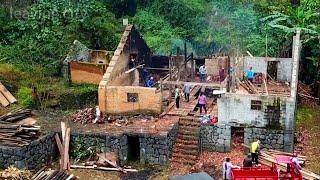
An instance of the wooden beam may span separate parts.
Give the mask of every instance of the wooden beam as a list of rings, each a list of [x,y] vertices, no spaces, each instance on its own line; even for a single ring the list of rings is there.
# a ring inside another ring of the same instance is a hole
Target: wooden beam
[[[191,82],[175,81],[164,81],[163,84],[174,85],[183,85],[187,83],[191,85],[192,86],[196,86],[211,87],[216,87],[218,88],[225,87],[219,83],[203,83]]]
[[[60,155],[60,170],[64,169],[63,168],[64,162],[63,163],[64,157],[64,148],[62,144],[58,134],[55,134],[55,138],[58,148]]]
[[[70,167],[69,156],[69,150],[70,134],[70,128],[67,128],[64,141],[64,158],[63,163],[64,161],[63,168],[65,170],[66,170]]]
[[[141,64],[143,65],[139,65],[126,71],[125,70],[125,74],[127,74],[131,72],[132,72],[138,68],[142,67],[146,64]]]
[[[92,166],[88,166],[74,165],[69,166],[73,169],[93,169],[97,170],[112,171],[121,171],[117,168],[113,168],[101,167],[95,166],[97,165]],[[127,172],[138,172],[138,170],[134,169],[126,169],[128,168],[124,169]]]
[[[268,91],[267,87],[266,78],[267,77],[263,76],[263,81],[266,93],[267,96],[269,94]]]
[[[136,67],[140,69],[141,68],[149,70],[155,70],[168,71],[171,69],[167,68],[159,68],[145,67]]]

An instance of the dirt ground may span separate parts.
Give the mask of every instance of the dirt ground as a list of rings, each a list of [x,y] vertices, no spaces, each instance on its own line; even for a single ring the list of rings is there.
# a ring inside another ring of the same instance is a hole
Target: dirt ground
[[[301,146],[303,147],[301,154],[306,155],[308,160],[305,167],[315,173],[320,174],[320,155],[319,157],[320,151],[320,107],[314,108],[301,107],[298,109],[297,120],[297,130],[300,131],[303,137],[303,142]]]

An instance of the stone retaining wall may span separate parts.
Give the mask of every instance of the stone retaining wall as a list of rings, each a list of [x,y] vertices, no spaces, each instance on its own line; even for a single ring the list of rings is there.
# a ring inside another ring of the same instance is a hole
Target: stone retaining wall
[[[227,125],[220,125],[216,126],[202,125],[200,130],[201,146],[202,150],[212,151],[223,152],[229,152],[231,143],[230,144],[231,138],[231,127]]]
[[[284,131],[282,130],[274,130],[259,128],[245,128],[244,131],[244,143],[249,146],[254,141],[258,139],[261,141],[261,148],[263,148],[274,149],[283,151],[284,149]]]
[[[6,168],[12,165],[18,168],[23,169],[23,168],[30,169],[37,169],[41,168],[43,164],[48,164],[58,155],[58,151],[56,145],[54,137],[54,133],[50,133],[30,143],[29,145],[21,147],[16,147],[0,146],[0,168]]]

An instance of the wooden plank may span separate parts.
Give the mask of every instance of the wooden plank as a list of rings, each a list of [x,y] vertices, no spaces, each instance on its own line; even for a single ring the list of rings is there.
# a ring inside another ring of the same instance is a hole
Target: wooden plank
[[[62,138],[62,144],[64,144],[64,142],[66,131],[66,123],[65,122],[61,122],[61,126]]]
[[[0,92],[0,104],[1,102],[2,106],[7,107],[10,103],[9,102],[4,95]]]
[[[124,169],[120,167],[116,164],[113,162],[109,160],[105,157],[101,156],[103,155],[97,154],[97,156],[109,164],[123,172],[126,173],[126,171],[124,171]]]
[[[125,74],[127,74],[131,72],[132,72],[138,68],[142,67],[146,64],[141,64],[143,65],[139,65],[133,68],[126,71],[125,70]]]
[[[263,78],[262,77],[264,85],[266,94],[267,96],[269,94],[268,91],[266,80],[266,77],[264,75]]]
[[[187,83],[192,86],[196,86],[209,87],[218,88],[225,87],[222,84],[218,83],[203,83],[191,82],[175,81],[163,81],[163,84],[166,85],[183,85]]]
[[[6,89],[4,85],[0,82],[0,90],[5,97],[10,103],[14,103],[17,102],[17,99]]]
[[[88,166],[74,165],[69,166],[73,169],[93,169],[97,170],[112,171],[121,171],[117,168],[113,168],[101,167],[95,166],[97,165],[92,166]],[[125,168],[127,169],[123,169],[124,171],[129,172],[137,172],[139,171],[135,169],[131,169]]]
[[[67,128],[65,136],[64,145],[64,152],[63,169],[66,170],[67,170],[70,164],[69,159],[69,151],[70,135],[70,128]]]
[[[64,148],[62,144],[58,134],[55,134],[55,138],[58,148],[60,155],[60,161],[59,159],[60,166],[60,170],[61,170],[63,169],[64,161],[63,162],[64,158]]]

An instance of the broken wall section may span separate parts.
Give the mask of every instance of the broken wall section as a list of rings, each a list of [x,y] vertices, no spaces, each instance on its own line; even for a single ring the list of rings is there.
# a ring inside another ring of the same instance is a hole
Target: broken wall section
[[[271,62],[277,63],[276,64],[276,69],[273,70],[276,71],[276,80],[280,82],[291,82],[292,72],[292,65],[293,59],[291,58],[283,58],[257,57],[253,57],[245,56],[243,60],[242,72],[244,76],[245,75],[247,70],[251,67],[252,67],[256,74],[257,73],[262,73],[266,75],[268,71],[268,68],[272,68],[267,64]]]
[[[126,113],[149,112],[160,114],[161,108],[162,94],[155,89],[157,88],[147,88],[138,86],[139,84],[140,74],[137,69],[128,73],[124,73],[130,69],[129,63],[131,54],[135,56],[137,64],[145,63],[146,65],[150,63],[150,58],[151,52],[144,40],[134,26],[130,25],[126,27],[119,44],[111,60],[102,80],[99,85],[99,108],[104,113]]]

